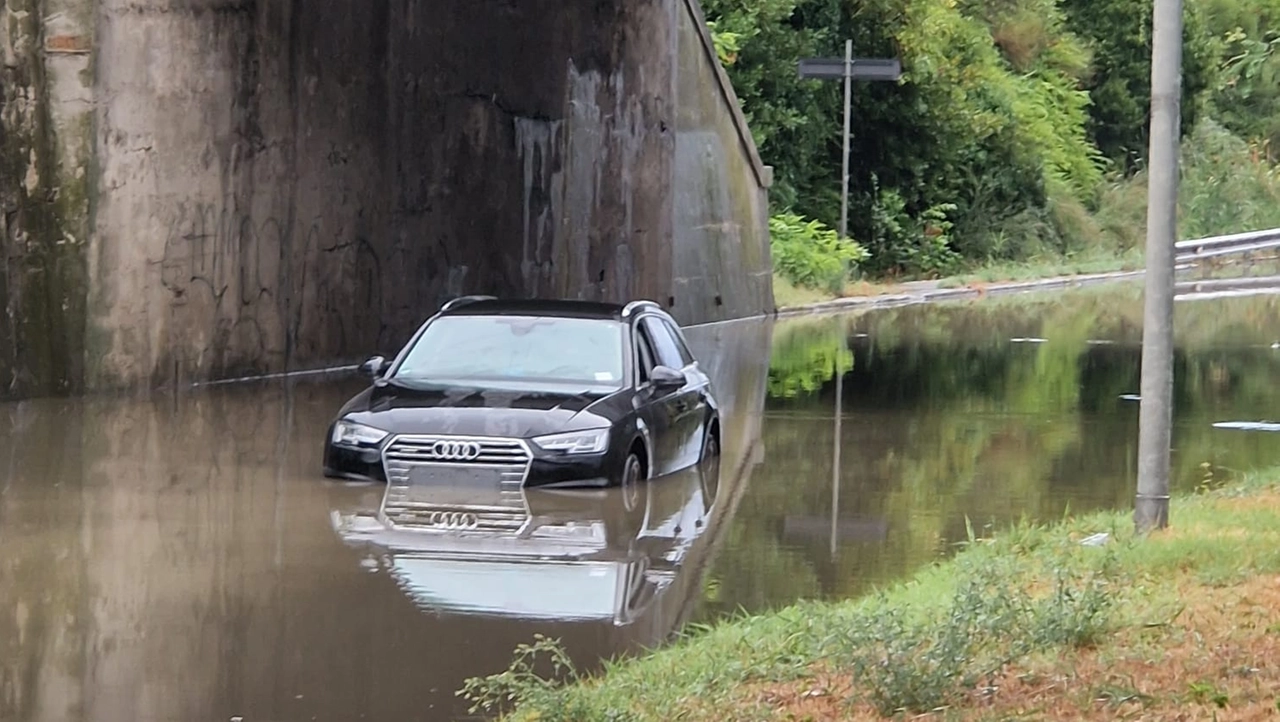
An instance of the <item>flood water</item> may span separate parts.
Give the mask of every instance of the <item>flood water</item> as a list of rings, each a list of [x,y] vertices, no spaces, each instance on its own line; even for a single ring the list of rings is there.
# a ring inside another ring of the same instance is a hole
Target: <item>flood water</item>
[[[464,716],[467,704],[453,694],[467,677],[502,671],[516,646],[540,633],[560,638],[580,665],[662,642],[688,622],[783,605],[802,597],[844,597],[903,576],[954,548],[969,519],[979,528],[1100,508],[1131,506],[1136,440],[1141,299],[1135,287],[1103,291],[872,311],[843,316],[735,323],[691,330],[692,345],[712,374],[725,406],[724,452],[718,474],[696,470],[646,484],[639,519],[618,496],[527,492],[526,503],[544,523],[528,540],[433,537],[383,529],[376,521],[382,487],[331,482],[318,474],[323,433],[339,405],[362,386],[360,378],[311,378],[221,386],[170,396],[0,404],[0,720],[78,721],[267,720],[447,720]],[[1280,464],[1280,436],[1213,424],[1280,420],[1280,296],[1179,303],[1174,470],[1181,490],[1259,465]]]

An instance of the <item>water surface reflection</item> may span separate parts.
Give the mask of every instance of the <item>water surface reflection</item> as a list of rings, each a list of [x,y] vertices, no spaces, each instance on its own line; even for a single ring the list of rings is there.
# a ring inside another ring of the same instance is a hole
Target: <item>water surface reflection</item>
[[[719,484],[695,472],[655,481],[643,488],[639,517],[618,514],[614,492],[592,497],[528,495],[529,506],[553,528],[589,529],[586,537],[554,532],[529,546],[482,551],[488,540],[401,539],[352,522],[378,504],[383,487],[334,483],[320,477],[321,442],[332,415],[362,382],[305,380],[227,386],[170,398],[30,401],[0,406],[0,658],[0,719],[47,722],[82,720],[161,722],[177,720],[430,720],[458,718],[468,706],[454,694],[465,678],[505,669],[516,645],[539,633],[561,638],[572,656],[589,669],[602,658],[660,643],[681,626],[696,606],[708,560],[722,544],[727,521],[746,487],[758,440],[770,336],[768,323],[711,327],[694,338],[725,403]],[[575,548],[570,555],[549,552],[555,544]]]
[[[608,621],[619,627],[634,623],[664,597],[681,607],[690,603],[689,593],[666,593],[680,582],[683,569],[700,567],[696,560],[705,554],[719,485],[719,463],[713,461],[636,488],[633,495],[616,490],[582,491],[527,489],[522,492],[522,523],[515,529],[481,526],[471,531],[446,531],[389,524],[381,507],[381,490],[344,499],[345,510],[334,510],[334,530],[350,545],[361,551],[366,569],[386,571],[419,607],[429,611],[533,620],[578,621]],[[488,508],[477,504],[451,503],[438,513],[465,516]],[[674,608],[657,615],[674,628],[688,613]]]
[[[804,597],[847,597],[907,574],[953,549],[966,535],[966,518],[979,529],[1003,526],[1023,518],[1042,520],[1099,508],[1131,508],[1136,461],[1138,404],[1126,397],[1138,391],[1142,308],[1139,287],[1122,286],[1093,292],[1011,297],[968,303],[907,307],[824,318],[787,319],[775,325],[763,437],[765,452],[710,575],[716,591],[697,618],[711,619],[743,606],[752,611],[785,604]],[[1280,418],[1280,324],[1280,297],[1259,297],[1178,303],[1173,481],[1181,491],[1227,478],[1231,472],[1280,463],[1280,447],[1273,434],[1213,425],[1224,421]]]

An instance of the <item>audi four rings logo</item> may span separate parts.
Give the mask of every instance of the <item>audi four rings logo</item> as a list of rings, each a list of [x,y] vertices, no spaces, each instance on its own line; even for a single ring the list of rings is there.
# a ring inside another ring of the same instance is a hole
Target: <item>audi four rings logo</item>
[[[452,441],[440,440],[431,445],[430,452],[433,457],[439,459],[468,461],[477,459],[481,453],[481,445],[477,442]]]
[[[474,513],[434,511],[427,516],[428,525],[454,529],[468,529],[475,528],[478,523],[478,518]]]

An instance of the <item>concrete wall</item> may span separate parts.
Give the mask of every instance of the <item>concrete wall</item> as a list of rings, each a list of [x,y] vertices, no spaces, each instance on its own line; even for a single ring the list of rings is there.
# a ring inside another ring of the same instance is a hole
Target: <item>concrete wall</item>
[[[85,252],[90,233],[89,208],[92,167],[93,79],[89,49],[93,20],[86,0],[0,0],[0,305],[0,396],[27,391],[63,392],[75,389],[83,373],[86,283]]]
[[[445,299],[461,293],[659,300],[685,324],[772,311],[766,218],[768,172],[760,163],[693,0],[566,3],[561,0],[395,0],[370,4],[329,0],[5,0],[6,5],[0,208],[4,207],[6,325],[0,331],[0,381],[9,395],[174,383],[351,361],[394,349]]]
[[[674,164],[674,277],[672,311],[682,322],[742,317],[744,309],[772,311],[772,267],[769,251],[767,187],[772,183],[772,170],[761,162],[731,84],[719,62],[697,0],[680,0],[676,81],[676,150]]]

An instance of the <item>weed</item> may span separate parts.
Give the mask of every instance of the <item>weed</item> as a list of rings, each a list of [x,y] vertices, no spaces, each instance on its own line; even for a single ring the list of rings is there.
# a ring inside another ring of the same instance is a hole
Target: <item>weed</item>
[[[1152,696],[1144,694],[1132,688],[1113,685],[1103,685],[1096,692],[1095,699],[1114,707],[1118,707],[1131,702],[1137,702],[1145,705],[1155,700]]]
[[[1188,691],[1192,699],[1197,702],[1210,702],[1219,708],[1225,708],[1229,700],[1229,696],[1217,688],[1212,682],[1202,681],[1193,682],[1188,685]]]
[[[538,634],[533,644],[521,644],[516,648],[513,660],[506,671],[485,677],[467,679],[457,694],[474,703],[469,711],[474,714],[482,710],[489,713],[498,712],[511,705],[525,705],[552,712],[552,717],[545,714],[539,717],[547,721],[580,719],[579,710],[560,705],[559,680],[578,681],[579,675],[571,659],[558,641]],[[550,677],[542,677],[534,669],[540,655],[546,655],[553,669]],[[558,710],[564,716],[555,716]]]

